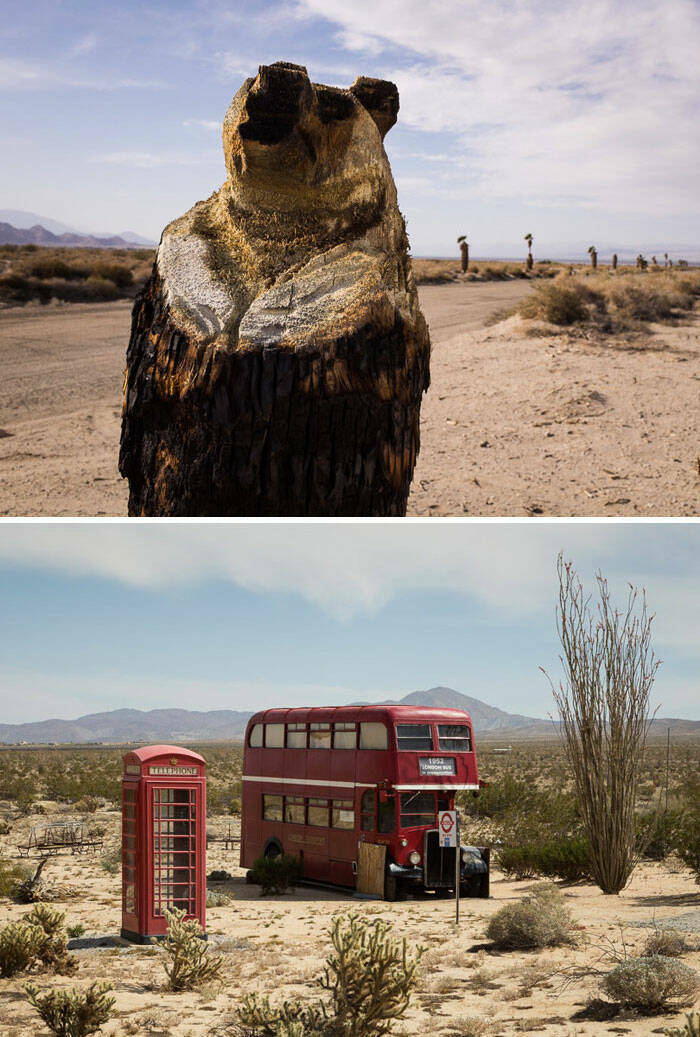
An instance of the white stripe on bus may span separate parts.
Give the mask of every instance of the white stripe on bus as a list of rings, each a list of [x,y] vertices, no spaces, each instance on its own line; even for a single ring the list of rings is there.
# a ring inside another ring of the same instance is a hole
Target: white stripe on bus
[[[241,780],[272,784],[305,785],[328,787],[355,788],[376,788],[378,783],[360,783],[294,778],[270,777],[243,775]],[[480,786],[476,784],[452,784],[448,785],[426,784],[419,785],[397,785],[392,788],[397,791],[423,791],[478,790]]]

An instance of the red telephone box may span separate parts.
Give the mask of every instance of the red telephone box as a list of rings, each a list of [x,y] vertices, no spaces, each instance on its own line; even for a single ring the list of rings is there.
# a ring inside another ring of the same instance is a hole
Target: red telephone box
[[[157,745],[130,751],[124,758],[122,828],[122,937],[137,942],[148,942],[151,937],[163,936],[167,929],[165,911],[173,906],[185,910],[187,917],[197,918],[205,930],[206,880],[206,796],[205,759],[198,754],[177,746]]]

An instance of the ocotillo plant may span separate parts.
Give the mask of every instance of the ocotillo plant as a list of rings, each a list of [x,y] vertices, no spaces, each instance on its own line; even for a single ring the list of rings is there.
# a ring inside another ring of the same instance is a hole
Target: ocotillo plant
[[[457,240],[457,241],[460,246],[461,256],[461,266],[462,272],[467,272],[469,264],[469,246],[465,235],[460,235]]]
[[[593,245],[588,248],[588,252],[590,256],[591,261],[591,265],[594,270],[597,269],[597,249]]]
[[[527,270],[532,270],[533,266],[532,246],[533,240],[533,236],[531,233],[527,233],[524,238],[528,246],[528,253],[526,262],[526,266]]]

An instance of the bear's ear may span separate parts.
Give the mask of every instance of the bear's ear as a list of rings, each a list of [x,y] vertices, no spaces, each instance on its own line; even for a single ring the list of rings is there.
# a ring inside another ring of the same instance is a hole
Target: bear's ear
[[[395,84],[389,81],[359,76],[350,87],[350,91],[370,114],[378,128],[382,139],[396,122],[399,109],[399,97],[398,90]]]

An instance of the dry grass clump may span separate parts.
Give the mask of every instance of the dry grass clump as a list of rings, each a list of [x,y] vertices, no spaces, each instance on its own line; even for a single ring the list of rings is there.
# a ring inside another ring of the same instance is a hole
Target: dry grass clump
[[[557,264],[543,263],[537,264],[531,272],[526,272],[523,264],[500,261],[482,261],[478,263],[471,262],[467,273],[463,275],[459,260],[439,259],[412,259],[412,267],[415,281],[417,285],[475,282],[499,281],[526,278],[553,278],[562,268]]]
[[[154,256],[153,250],[126,250],[66,248],[29,248],[21,246],[0,246],[0,305],[15,305],[33,301],[46,303],[53,299],[69,302],[98,302],[132,297],[143,284],[150,273]]]
[[[700,979],[696,971],[678,960],[660,955],[629,958],[621,962],[601,980],[601,988],[614,1001],[626,1007],[648,1012],[655,1012],[674,1006],[692,1005],[700,989]]]
[[[691,949],[683,935],[672,930],[655,929],[648,937],[645,943],[643,953],[645,957],[661,955],[667,957],[680,957]]]
[[[490,919],[486,932],[487,938],[493,941],[497,948],[505,950],[533,949],[574,943],[572,932],[573,921],[562,896],[556,888],[546,888],[536,892],[517,903],[504,905]]]

